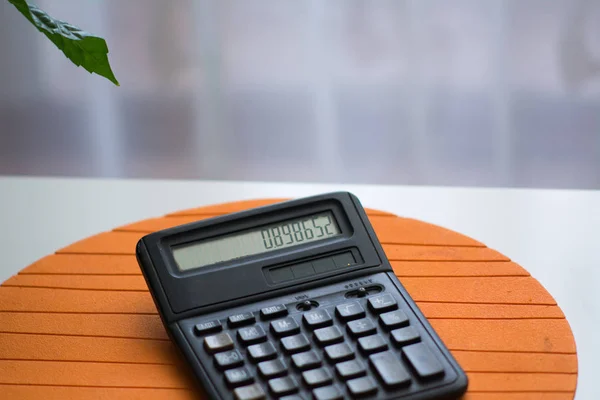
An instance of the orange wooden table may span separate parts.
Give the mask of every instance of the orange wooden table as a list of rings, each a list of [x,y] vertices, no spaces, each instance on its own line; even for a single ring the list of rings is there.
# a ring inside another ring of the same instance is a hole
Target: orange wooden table
[[[135,244],[140,237],[151,231],[278,201],[272,199],[231,203],[183,211],[125,226],[81,240],[36,262],[0,286],[0,399],[100,399],[189,400],[201,398],[166,335],[134,256]],[[565,400],[574,398],[578,367],[575,343],[568,323],[552,296],[526,271],[503,255],[470,238],[443,228],[368,208],[369,217],[398,276],[467,373],[470,381],[466,400],[519,399]]]

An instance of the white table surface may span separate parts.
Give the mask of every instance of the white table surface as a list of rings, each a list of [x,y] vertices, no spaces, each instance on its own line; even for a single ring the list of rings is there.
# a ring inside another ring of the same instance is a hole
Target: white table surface
[[[565,313],[574,333],[579,356],[579,379],[576,399],[600,399],[600,386],[593,380],[598,377],[600,354],[598,334],[600,330],[600,192],[580,191],[419,187],[311,184],[130,180],[75,179],[0,177],[0,250],[3,256],[0,265],[0,283],[36,260],[80,239],[128,223],[182,209],[234,200],[271,197],[297,197],[338,190],[347,190],[356,194],[364,205],[447,227],[472,237],[499,251],[524,267],[548,289]]]

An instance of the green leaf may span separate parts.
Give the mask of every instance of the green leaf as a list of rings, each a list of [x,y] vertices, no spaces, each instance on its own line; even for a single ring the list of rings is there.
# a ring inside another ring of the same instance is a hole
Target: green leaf
[[[109,63],[108,56],[108,48],[104,39],[95,36],[83,31],[76,27],[68,23],[53,18],[43,11],[34,5],[28,3],[24,0],[7,0],[12,4],[41,32],[47,36],[65,55],[69,59],[77,66],[81,66],[91,73],[95,73],[108,79],[119,87],[119,83],[115,77]]]

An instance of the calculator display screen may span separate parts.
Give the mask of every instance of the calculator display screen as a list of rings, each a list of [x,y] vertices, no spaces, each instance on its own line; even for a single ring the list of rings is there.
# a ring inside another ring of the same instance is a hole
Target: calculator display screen
[[[326,239],[340,235],[340,230],[332,212],[328,211],[298,218],[290,219],[280,222],[210,239],[178,246],[173,249],[173,256],[180,270],[188,270],[244,257],[268,252]]]

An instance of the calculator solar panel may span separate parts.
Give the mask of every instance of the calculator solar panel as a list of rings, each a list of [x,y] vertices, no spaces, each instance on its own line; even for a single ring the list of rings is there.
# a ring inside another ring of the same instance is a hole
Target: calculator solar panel
[[[159,232],[142,239],[138,247],[138,259],[167,330],[179,348],[207,394],[214,399],[335,399],[358,398],[396,399],[449,399],[461,397],[467,386],[466,376],[394,274],[358,200],[348,193],[335,193],[276,205]],[[298,235],[302,226],[312,226],[312,231]],[[294,231],[297,238],[312,239],[300,244],[294,243]],[[186,249],[176,256],[174,249]]]

